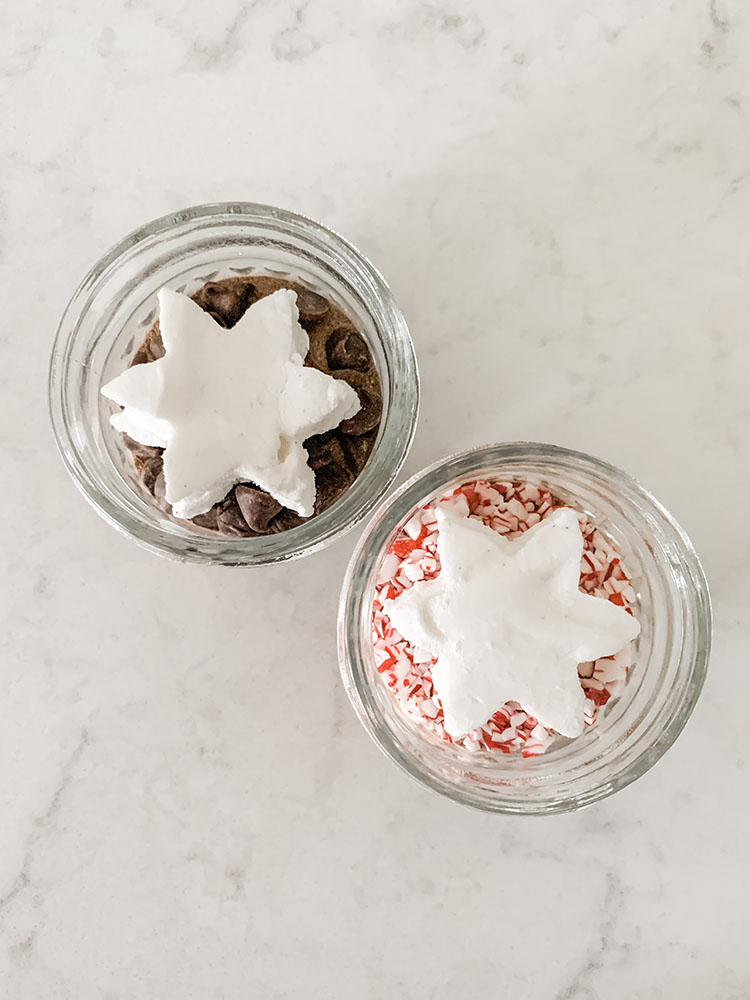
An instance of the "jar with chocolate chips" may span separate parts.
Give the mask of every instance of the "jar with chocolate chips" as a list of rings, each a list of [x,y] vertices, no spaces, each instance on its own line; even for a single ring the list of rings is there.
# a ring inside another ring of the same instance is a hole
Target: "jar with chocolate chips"
[[[419,378],[406,324],[381,276],[359,252],[340,237],[309,219],[269,207],[242,203],[204,206],[159,219],[128,237],[94,267],[72,299],[59,328],[50,371],[50,401],[56,437],[66,465],[83,494],[106,519],[150,549],[182,559],[232,565],[257,565],[297,557],[327,544],[358,522],[388,490],[407,453],[416,423]]]

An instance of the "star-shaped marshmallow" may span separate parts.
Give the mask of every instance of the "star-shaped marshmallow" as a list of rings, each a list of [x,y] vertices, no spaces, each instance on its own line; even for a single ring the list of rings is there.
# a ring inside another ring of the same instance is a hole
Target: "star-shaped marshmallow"
[[[316,492],[315,481],[303,443],[307,437],[330,430],[361,408],[357,393],[345,382],[303,365],[310,339],[299,323],[295,292],[281,289],[253,304],[232,329],[225,329],[187,296],[165,288],[158,293],[160,330],[166,354],[161,359],[129,368],[102,388],[102,394],[124,408],[110,418],[113,426],[143,444],[163,447],[166,497],[177,517],[190,518],[207,511],[238,482],[251,482],[303,517],[313,513]]]
[[[442,571],[433,581],[417,583],[394,600],[384,602],[384,610],[400,635],[438,658],[432,669],[433,684],[443,706],[445,731],[457,739],[487,722],[507,701],[517,701],[527,713],[564,736],[575,737],[583,731],[585,697],[578,678],[577,664],[617,653],[639,634],[640,626],[630,613],[606,600],[583,594],[578,590],[583,539],[575,510],[563,507],[511,542],[476,519],[462,516],[445,505],[437,505],[438,551]]]

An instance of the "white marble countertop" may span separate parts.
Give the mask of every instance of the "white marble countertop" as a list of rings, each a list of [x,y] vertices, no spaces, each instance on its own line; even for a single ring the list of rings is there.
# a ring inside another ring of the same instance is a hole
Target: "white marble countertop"
[[[185,4],[184,0],[59,4],[17,0],[0,12],[4,125],[0,148],[0,243],[4,609],[0,732],[0,995],[6,1000],[227,1000],[523,997],[532,1000],[750,997],[750,912],[746,875],[750,826],[747,767],[750,443],[750,94],[747,71],[750,11],[742,0],[473,2],[402,0]],[[351,712],[337,674],[334,627],[337,592],[354,537],[302,563],[255,572],[200,569],[157,559],[117,535],[82,502],[55,453],[45,406],[46,368],[54,330],[67,298],[94,259],[131,228],[174,208],[231,198],[265,201],[310,213],[354,240],[385,273],[410,322],[423,376],[423,411],[407,473],[452,450],[491,440],[536,439],[592,451],[639,476],[680,518],[704,559],[715,601],[715,648],[706,688],[689,726],[666,757],[634,786],[580,814],[548,819],[507,819],[472,813],[418,788],[381,756]]]

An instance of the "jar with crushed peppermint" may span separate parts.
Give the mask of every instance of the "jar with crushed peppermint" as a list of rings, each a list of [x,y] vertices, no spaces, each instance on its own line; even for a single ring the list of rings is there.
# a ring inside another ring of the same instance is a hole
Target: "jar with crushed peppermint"
[[[480,448],[443,460],[418,475],[380,506],[354,553],[343,589],[339,617],[340,666],[347,691],[364,726],[385,753],[415,779],[456,801],[490,811],[517,813],[554,813],[575,809],[606,796],[633,781],[662,755],[680,732],[696,703],[705,674],[711,634],[710,604],[704,574],[689,539],[668,512],[634,479],[593,457],[546,445],[521,443]],[[515,700],[496,705],[483,724],[458,736],[446,731],[443,707],[432,673],[440,659],[396,630],[389,614],[403,594],[441,577],[439,517],[447,513],[476,521],[513,544],[562,509],[574,510],[581,533],[579,593],[603,600],[632,615],[641,626],[636,639],[596,659],[577,663],[584,723],[576,737],[563,737]]]

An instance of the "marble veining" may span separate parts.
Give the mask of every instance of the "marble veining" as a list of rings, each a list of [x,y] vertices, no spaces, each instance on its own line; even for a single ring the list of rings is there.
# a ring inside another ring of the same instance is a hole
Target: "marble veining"
[[[9,1000],[280,1000],[284,997],[478,999],[516,994],[534,1000],[745,1000],[750,994],[750,913],[744,876],[750,831],[747,754],[750,448],[750,247],[749,8],[739,0],[551,2],[413,0],[276,2],[115,0],[108,4],[10,0],[0,11],[0,89],[5,117],[0,152],[0,369],[3,551],[0,737],[0,996]],[[76,493],[55,452],[46,412],[45,379],[52,337],[63,306],[88,267],[125,232],[167,211],[221,198],[266,201],[316,216],[354,241],[386,275],[411,325],[423,377],[423,415],[404,477],[445,453],[492,440],[545,440],[597,453],[639,476],[682,521],[704,559],[716,607],[715,648],[706,689],[684,734],[654,770],[611,799],[577,815],[530,821],[494,818],[459,809],[412,784],[380,756],[360,729],[338,680],[334,628],[338,591],[353,537],[310,560],[257,573],[182,567],[141,552],[99,520]]]

